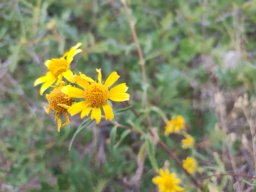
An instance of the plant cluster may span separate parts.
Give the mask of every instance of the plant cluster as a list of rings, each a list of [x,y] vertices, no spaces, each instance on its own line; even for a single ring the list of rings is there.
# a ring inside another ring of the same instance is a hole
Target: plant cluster
[[[27,0],[11,0],[0,2],[0,126],[0,191],[69,192],[91,191],[96,192],[142,191],[153,192],[198,191],[217,192],[242,191],[251,192],[255,191],[256,150],[255,57],[255,16],[256,6],[255,1],[231,0],[155,1],[131,0],[62,0],[31,1]]]

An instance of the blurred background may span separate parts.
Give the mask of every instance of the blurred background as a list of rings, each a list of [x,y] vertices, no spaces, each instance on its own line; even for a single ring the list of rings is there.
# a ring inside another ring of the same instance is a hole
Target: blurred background
[[[71,69],[76,72],[80,71],[95,77],[95,68],[102,68],[104,79],[114,69],[122,76],[120,81],[128,84],[131,97],[130,105],[138,112],[143,108],[141,101],[142,90],[141,73],[136,49],[122,3],[117,0],[0,0],[0,168],[0,191],[20,191],[49,192],[68,191],[72,192],[91,191],[95,192],[130,191],[157,191],[151,180],[155,173],[146,159],[143,175],[138,186],[131,186],[128,181],[136,172],[136,156],[140,142],[139,135],[131,134],[127,137],[121,137],[124,130],[118,128],[115,142],[110,141],[109,131],[114,126],[106,123],[101,130],[93,128],[84,130],[78,134],[69,152],[68,148],[71,139],[81,120],[77,117],[72,118],[71,125],[64,128],[58,134],[53,115],[49,116],[43,111],[43,106],[47,105],[45,98],[39,95],[39,87],[33,87],[34,80],[45,73],[44,60],[60,56],[67,50],[78,42],[82,43],[83,52],[76,57]],[[128,2],[145,59],[148,82],[148,95],[150,104],[158,107],[169,117],[174,114],[180,114],[185,117],[189,131],[196,139],[203,174],[214,173],[221,171],[233,170],[255,175],[252,159],[251,133],[248,122],[254,124],[255,108],[254,104],[256,79],[255,71],[256,43],[256,1],[234,0],[182,0],[176,1],[132,0]],[[241,184],[239,179],[226,178],[222,180],[209,181],[209,185],[216,191],[229,191],[239,185],[252,192],[255,185]],[[116,120],[127,125],[133,122],[140,124],[133,112],[129,110],[122,115],[117,115]],[[151,117],[155,127],[162,131],[166,125],[153,113]],[[233,108],[240,95],[245,103],[242,112]],[[160,165],[167,159],[166,155],[157,151],[157,159]],[[175,147],[175,143],[168,143]]]

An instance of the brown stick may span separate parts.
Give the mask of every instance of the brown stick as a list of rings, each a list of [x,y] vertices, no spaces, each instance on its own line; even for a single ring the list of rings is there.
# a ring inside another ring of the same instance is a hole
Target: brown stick
[[[147,79],[145,65],[145,60],[143,54],[138,38],[136,30],[135,25],[132,21],[131,15],[129,12],[129,8],[127,4],[126,0],[121,0],[121,1],[123,4],[126,14],[129,25],[132,35],[132,37],[136,47],[138,56],[139,58],[139,63],[141,67],[141,69],[142,81],[143,85],[147,85]],[[148,109],[148,102],[147,89],[146,87],[143,91],[142,101],[145,108],[146,109]],[[146,119],[147,117],[147,122],[149,126],[150,128],[151,126],[151,120],[149,116],[147,114]]]
[[[126,0],[121,0],[124,6],[127,18],[130,28],[132,35],[133,40],[136,46],[137,52],[139,59],[139,63],[141,67],[142,79],[142,83],[145,85],[147,85],[147,80],[145,66],[145,60],[143,54],[138,38],[135,27],[135,25],[132,21],[131,15],[130,15],[128,6]],[[197,188],[203,191],[203,188],[192,175],[191,175],[182,167],[182,163],[179,160],[168,148],[162,141],[158,141],[159,144],[162,148],[170,157],[176,161],[178,165],[179,165],[189,178],[190,178]],[[147,92],[145,88],[143,91],[143,96],[142,98],[144,106],[147,110],[148,106],[148,103]],[[147,114],[147,121],[150,128],[151,126],[151,120]]]
[[[216,177],[229,176],[238,177],[242,177],[252,179],[256,179],[256,176],[252,176],[244,174],[236,173],[230,172],[232,173],[225,173],[213,174],[205,177],[199,178],[203,180],[208,179],[212,177]]]

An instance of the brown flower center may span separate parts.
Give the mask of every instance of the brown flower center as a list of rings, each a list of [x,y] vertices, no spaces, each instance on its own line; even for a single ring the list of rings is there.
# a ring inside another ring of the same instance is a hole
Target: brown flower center
[[[86,89],[85,93],[85,97],[89,103],[90,103],[91,107],[95,107],[97,108],[102,106],[107,103],[108,97],[108,89],[103,85],[99,83],[93,83]]]
[[[60,106],[60,104],[70,106],[72,105],[72,98],[67,95],[61,92],[61,88],[63,87],[57,87],[59,88],[55,88],[50,94],[48,94],[47,98],[49,105],[50,109],[54,110],[56,113],[60,114],[67,111],[68,110]]]

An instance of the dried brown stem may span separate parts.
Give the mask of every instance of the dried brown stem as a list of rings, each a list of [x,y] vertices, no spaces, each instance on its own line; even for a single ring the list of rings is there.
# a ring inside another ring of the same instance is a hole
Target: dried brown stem
[[[145,60],[143,54],[138,38],[134,22],[132,20],[131,15],[129,11],[130,10],[126,1],[127,0],[121,0],[122,3],[124,7],[126,15],[129,25],[134,43],[136,47],[138,56],[139,58],[139,63],[141,67],[142,83],[145,86],[147,86],[147,79],[145,65]],[[143,91],[142,101],[145,108],[146,109],[148,109],[148,104],[147,87],[145,87],[144,86]],[[149,127],[151,127],[151,120],[149,116],[147,115],[146,117]]]
[[[145,65],[145,61],[142,50],[140,45],[135,27],[135,25],[132,20],[126,0],[121,0],[122,4],[123,3],[127,18],[130,28],[132,35],[132,37],[136,47],[138,56],[139,58],[139,63],[141,67],[142,81],[143,85],[147,86],[147,79]],[[172,153],[169,149],[163,142],[159,140],[158,143],[161,147],[170,157],[171,158],[177,162],[177,163],[185,173],[191,180],[194,184],[199,190],[203,191],[203,188],[192,175],[191,175],[182,167],[182,163],[180,161],[176,156],[176,155]],[[146,109],[148,109],[148,105],[147,88],[143,88],[143,94],[142,101],[145,108]],[[147,122],[150,128],[151,126],[152,128],[150,118],[147,114]],[[152,134],[154,133],[149,132]]]
[[[236,173],[221,173],[217,174],[213,174],[199,179],[203,180],[208,179],[212,177],[218,177],[227,176],[240,177],[252,179],[256,179],[256,176],[252,176],[244,174]]]
[[[256,140],[255,131],[256,133],[255,129],[256,131],[255,125],[252,118],[251,117],[250,113],[249,115],[245,107],[244,105],[242,108],[242,110],[248,123],[252,139],[251,138],[252,146],[253,154],[254,166],[254,170],[256,170]]]

